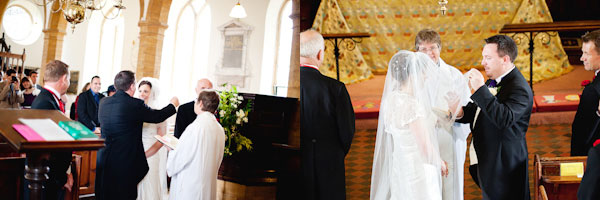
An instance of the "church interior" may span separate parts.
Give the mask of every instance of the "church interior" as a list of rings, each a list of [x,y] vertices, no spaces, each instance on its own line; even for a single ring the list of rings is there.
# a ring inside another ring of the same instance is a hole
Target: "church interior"
[[[241,132],[252,141],[252,151],[240,151],[225,159],[219,173],[218,199],[275,199],[297,184],[293,180],[299,169],[299,130],[298,125],[299,73],[298,67],[299,0],[85,0],[4,0],[0,2],[1,63],[3,75],[10,69],[14,69],[20,79],[35,71],[39,75],[37,85],[43,85],[46,63],[53,60],[60,60],[68,65],[70,76],[70,86],[64,99],[66,117],[76,111],[74,107],[79,94],[87,91],[86,85],[96,76],[100,77],[101,86],[100,93],[108,96],[117,73],[125,69],[134,72],[137,80],[147,77],[158,78],[161,89],[160,98],[164,101],[176,96],[181,104],[195,100],[198,96],[195,92],[196,82],[201,79],[209,79],[217,91],[234,91],[243,97],[243,105],[252,103],[252,111],[245,113],[248,118]],[[3,135],[0,140],[1,149],[0,168],[0,190],[7,199],[27,199],[27,185],[23,179],[25,156],[33,154],[22,137],[14,138]],[[64,199],[94,199],[97,147],[91,148],[89,143],[87,149],[74,151],[72,170],[77,176],[75,184],[77,189],[66,195]],[[7,110],[2,110],[2,134],[17,134],[10,125],[12,118]],[[173,133],[175,119],[175,114],[167,120],[167,133]],[[67,144],[53,144],[47,149],[66,148]]]
[[[502,1],[448,1],[445,15],[441,14],[439,1],[373,1],[313,0],[301,2],[301,30],[312,28],[324,34],[326,55],[320,72],[345,83],[352,101],[356,118],[356,130],[351,149],[345,159],[347,199],[368,199],[370,194],[371,176],[380,105],[389,59],[399,50],[415,50],[415,36],[420,29],[431,28],[440,34],[442,43],[441,58],[464,73],[474,67],[485,73],[481,64],[481,51],[484,39],[496,34],[505,34],[512,37],[518,45],[519,54],[514,64],[527,80],[533,79],[534,106],[526,135],[529,155],[529,182],[532,199],[575,199],[579,182],[553,181],[547,178],[558,174],[557,166],[562,162],[580,162],[586,159],[570,157],[571,127],[585,82],[595,78],[593,71],[586,71],[581,61],[581,36],[587,32],[599,29],[600,18],[594,14],[600,6],[597,1],[528,0]],[[481,191],[469,173],[469,154],[464,165],[464,199],[482,199]],[[339,39],[339,58],[335,56],[335,41],[326,34],[343,34],[353,39]],[[533,33],[533,55],[530,51],[530,33]],[[527,23],[539,23],[544,25],[527,27]],[[545,186],[543,193],[539,186]],[[530,58],[533,65],[530,71]],[[472,140],[470,135],[467,144]]]

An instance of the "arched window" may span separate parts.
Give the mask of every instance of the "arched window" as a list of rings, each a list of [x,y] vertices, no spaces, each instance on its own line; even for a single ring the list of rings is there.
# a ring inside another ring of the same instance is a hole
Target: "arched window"
[[[293,21],[290,17],[292,10],[292,0],[276,0],[270,2],[267,11],[267,15],[265,23],[265,37],[263,57],[264,62],[261,72],[261,82],[260,93],[269,94],[280,96],[287,96],[287,91],[289,76],[291,50],[293,30]]]
[[[7,36],[13,41],[18,44],[23,45],[29,45],[35,42],[40,36],[42,29],[43,24],[42,20],[42,16],[40,10],[32,2],[26,1],[12,1],[7,7],[3,15],[2,22],[2,26]]]
[[[85,83],[89,82],[94,75],[98,75],[101,79],[103,91],[109,86],[113,84],[114,76],[122,69],[122,57],[124,34],[124,19],[122,15],[119,16],[114,19],[106,19],[101,12],[93,12],[88,24],[86,48],[83,74],[80,84],[81,88]],[[112,16],[117,14],[117,9],[109,8],[107,15]]]
[[[208,52],[210,37],[210,28],[211,13],[209,5],[203,0],[174,0],[171,5],[169,16],[168,28],[165,32],[165,38],[163,42],[163,48],[161,60],[160,78],[162,87],[171,89],[165,91],[165,95],[170,96],[176,95],[184,101],[191,100],[195,97],[194,90],[197,80],[207,76],[207,69]]]

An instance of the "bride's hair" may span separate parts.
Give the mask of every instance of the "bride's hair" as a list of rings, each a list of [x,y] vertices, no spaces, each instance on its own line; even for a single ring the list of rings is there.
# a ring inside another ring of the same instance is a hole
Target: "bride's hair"
[[[140,82],[138,86],[138,90],[142,85],[147,85],[151,88],[149,89],[152,89],[152,85],[149,81],[145,80],[144,80]]]
[[[410,72],[408,65],[408,63],[406,60],[409,56],[409,54],[399,53],[398,53],[394,55],[390,61],[390,65],[393,78],[401,83],[403,83],[408,80],[408,75]]]

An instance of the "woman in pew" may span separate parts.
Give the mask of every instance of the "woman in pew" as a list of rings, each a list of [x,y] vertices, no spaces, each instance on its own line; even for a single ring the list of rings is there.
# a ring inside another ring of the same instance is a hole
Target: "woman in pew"
[[[194,106],[194,110],[197,115],[196,119],[186,128],[182,135],[176,148],[168,153],[167,170],[168,175],[172,177],[169,199],[192,199],[211,200],[216,199],[218,171],[224,154],[225,137],[224,130],[215,117],[214,114],[219,104],[219,97],[217,93],[213,91],[204,91],[200,93]]]
[[[167,198],[166,158],[167,154],[166,149],[162,148],[163,144],[156,140],[154,136],[158,134],[162,136],[166,133],[166,121],[158,124],[144,123],[142,131],[142,141],[144,148],[149,170],[145,177],[138,185],[138,195],[137,199],[144,199],[142,200],[155,199],[159,200]],[[166,103],[161,103],[159,96],[160,92],[158,82],[155,78],[146,77],[141,79],[137,86],[137,90],[134,96],[143,100],[148,107],[155,109],[163,108]]]

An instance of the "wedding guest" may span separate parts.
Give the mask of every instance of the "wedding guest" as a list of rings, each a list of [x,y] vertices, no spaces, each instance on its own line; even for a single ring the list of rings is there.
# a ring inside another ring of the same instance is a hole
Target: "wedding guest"
[[[194,101],[192,101],[182,105],[181,106],[176,116],[174,135],[176,138],[180,138],[186,127],[190,124],[195,120],[197,115],[194,111]],[[213,87],[212,83],[207,79],[199,79],[195,89],[196,95],[199,95],[203,90],[208,89],[212,89]]]
[[[310,30],[300,33],[300,66],[301,131],[302,167],[305,199],[346,199],[345,172],[345,166],[344,159],[350,149],[355,129],[355,116],[349,95],[344,84],[334,79],[322,75],[318,70],[324,59],[324,39],[319,32]]]
[[[23,94],[24,100],[24,102],[20,105],[24,108],[29,109],[35,98],[39,93],[41,91],[36,88],[33,87],[33,86],[27,77],[23,77],[21,80],[20,88]]]
[[[76,100],[71,104],[70,113],[70,118],[74,120],[78,120],[77,105],[78,105],[79,95],[80,95],[85,92],[89,90],[90,88],[90,82],[87,82],[84,86],[81,91],[76,98]],[[94,131],[93,129],[92,131]]]
[[[77,114],[76,116],[77,120],[87,127],[89,129],[97,133],[101,132],[100,131],[100,124],[98,120],[98,107],[101,99],[104,98],[104,95],[100,93],[101,85],[101,81],[99,76],[93,76],[90,82],[88,90],[79,94],[75,102],[76,107],[75,109]]]
[[[46,64],[46,70],[44,73],[44,86],[38,96],[36,97],[31,106],[32,109],[58,110],[65,114],[65,104],[60,97],[66,93],[70,84],[70,77],[68,65],[57,59]],[[49,164],[50,170],[48,173],[48,179],[45,185],[45,199],[64,199],[65,189],[70,191],[72,186],[72,181],[67,182],[67,170],[69,167],[71,159],[71,152],[56,152],[50,154]]]
[[[216,199],[218,171],[224,154],[225,136],[224,130],[215,117],[214,114],[219,104],[219,97],[217,93],[213,91],[201,91],[193,108],[198,117],[187,127],[182,135],[176,148],[168,153],[167,170],[168,175],[172,177],[170,193],[170,199],[188,199],[211,200]]]
[[[600,138],[600,131],[599,127],[600,119],[600,113],[596,112],[596,108],[599,106],[600,94],[600,82],[598,79],[594,78],[591,83],[584,87],[580,100],[572,125],[571,152],[571,156],[586,156],[594,141]],[[600,30],[596,30],[582,35],[582,55],[580,60],[583,61],[585,70],[594,71],[596,77],[600,69]]]
[[[6,75],[6,81],[0,83],[0,108],[5,108],[18,109],[20,108],[20,104],[24,102],[24,98],[22,93],[20,91],[20,86],[18,78],[16,76],[16,72],[12,69],[8,69]]]
[[[105,93],[105,96],[110,96],[114,95],[114,94],[116,91],[115,87],[113,86],[115,85],[110,85]]]
[[[34,88],[39,89],[37,90],[41,90],[42,88],[42,86],[38,84],[37,80],[38,78],[38,72],[34,71],[31,71],[28,77],[29,77],[32,84]]]
[[[180,105],[176,96],[172,98],[169,105],[159,110],[150,109],[142,100],[133,97],[136,90],[136,82],[134,73],[126,70],[118,73],[115,77],[114,82],[117,91],[112,97],[107,97],[101,101],[98,112],[98,116],[101,127],[101,137],[105,139],[105,147],[98,151],[95,190],[96,199],[100,200],[107,199],[135,199],[137,196],[137,185],[145,176],[149,169],[142,141],[142,128],[144,122],[159,123],[176,113],[176,107]]]
[[[581,181],[577,194],[577,199],[582,200],[595,200],[600,199],[600,190],[597,189],[600,187],[600,144],[599,146],[600,140],[596,140],[593,147],[589,150],[587,160],[587,164],[584,175]]]

